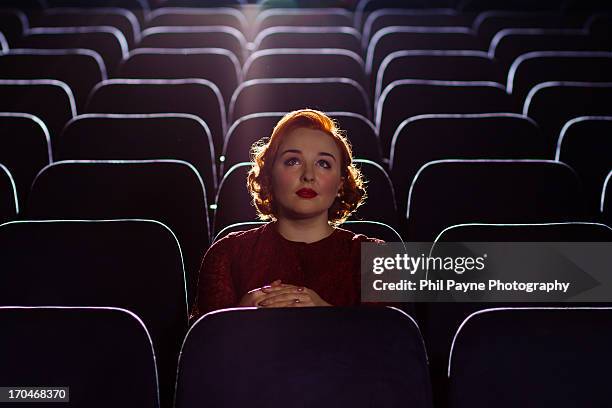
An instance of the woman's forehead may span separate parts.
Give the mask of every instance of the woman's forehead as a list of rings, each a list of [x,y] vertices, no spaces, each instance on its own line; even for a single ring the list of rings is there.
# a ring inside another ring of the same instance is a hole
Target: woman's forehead
[[[279,146],[280,154],[286,150],[303,150],[322,152],[327,152],[336,155],[340,153],[339,149],[332,136],[327,133],[320,130],[305,128],[296,128],[284,135]]]

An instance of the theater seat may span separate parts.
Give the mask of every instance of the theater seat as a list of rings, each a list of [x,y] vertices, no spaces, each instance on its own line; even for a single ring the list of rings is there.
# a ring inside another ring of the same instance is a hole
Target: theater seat
[[[445,228],[456,224],[476,222],[491,223],[535,223],[585,220],[585,212],[582,186],[574,170],[562,163],[543,160],[440,160],[431,162],[422,167],[416,175],[409,192],[407,215],[407,237],[411,240],[431,241]]]
[[[38,308],[0,307],[0,326],[4,332],[0,339],[0,381],[4,384],[12,384],[14,389],[27,386],[68,387],[65,402],[48,402],[39,400],[36,405],[48,406],[59,405],[84,406],[95,408],[115,407],[120,408],[156,408],[160,407],[155,359],[149,334],[138,316],[126,310],[106,307],[42,307]]]
[[[0,306],[108,306],[125,308],[138,315],[150,334],[159,370],[162,399],[167,407],[172,398],[177,359],[183,337],[187,330],[187,306],[182,255],[177,239],[169,228],[158,222],[140,220],[76,221],[23,221],[7,223],[0,226],[0,256],[3,271],[0,275]],[[116,392],[99,397],[107,398],[110,394],[123,395],[128,392]],[[115,329],[109,329],[108,333],[100,333],[101,340]],[[84,327],[78,326],[73,328],[78,334]],[[115,375],[121,375],[122,370],[117,367]],[[36,372],[35,365],[29,366],[31,372]],[[84,340],[79,336],[74,342]],[[3,332],[4,339],[9,332]],[[26,382],[22,384],[40,384]]]
[[[553,406],[563,408],[582,406],[607,406],[609,402],[608,370],[612,362],[612,352],[609,347],[612,336],[612,308],[571,308],[516,308],[490,309],[474,313],[463,322],[454,339],[448,370],[450,385],[449,407],[462,408],[536,406]]]
[[[310,406],[359,407],[432,407],[425,351],[415,322],[407,315],[395,308],[292,308],[271,310],[229,309],[207,314],[195,323],[188,334],[182,349],[177,380],[176,408],[186,408],[208,406],[245,406],[253,404],[253,398],[264,399],[256,404],[273,408]]]
[[[17,215],[19,211],[19,207],[16,188],[14,180],[8,168],[0,163],[0,190],[2,199],[0,202],[0,223],[14,219]]]

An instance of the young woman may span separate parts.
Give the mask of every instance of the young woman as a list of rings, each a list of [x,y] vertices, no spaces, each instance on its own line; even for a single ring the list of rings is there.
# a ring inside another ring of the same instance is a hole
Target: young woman
[[[334,122],[322,112],[306,109],[288,113],[277,124],[268,140],[258,142],[252,147],[253,166],[248,175],[247,185],[260,218],[272,222],[248,231],[232,233],[212,245],[205,255],[200,272],[198,295],[194,312],[195,316],[217,309],[231,307],[262,307],[266,308],[343,305],[360,304],[360,243],[380,241],[337,228],[365,200],[365,191],[359,170],[353,166],[350,145]]]

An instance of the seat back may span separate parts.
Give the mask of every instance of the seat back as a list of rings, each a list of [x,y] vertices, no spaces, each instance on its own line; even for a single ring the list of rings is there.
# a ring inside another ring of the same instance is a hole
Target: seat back
[[[473,314],[465,320],[455,337],[448,368],[450,384],[450,406],[476,408],[490,406],[493,400],[495,405],[502,408],[528,405],[543,406],[553,404],[559,407],[571,407],[583,404],[591,406],[606,406],[608,398],[606,375],[612,356],[609,349],[609,342],[612,337],[612,308],[504,308],[484,310]],[[491,359],[495,359],[495,364],[491,364]]]
[[[210,129],[213,140],[215,151],[221,151],[223,137],[225,133],[226,120],[225,109],[222,96],[218,88],[210,81],[203,79],[114,79],[100,82],[90,94],[85,110],[88,113],[120,113],[124,114],[141,113],[183,113],[196,115],[204,121]]]
[[[3,224],[0,228],[0,252],[3,263],[3,272],[0,277],[1,306],[8,305],[31,306],[110,306],[128,309],[140,317],[151,336],[159,368],[162,399],[166,404],[171,401],[178,355],[183,337],[187,330],[187,304],[182,255],[178,241],[170,229],[158,222],[142,220],[113,220],[109,221],[22,221]],[[117,372],[109,377],[121,376],[117,367]],[[72,392],[73,383],[60,384],[70,385]]]
[[[208,202],[214,202],[217,183],[213,142],[209,129],[204,121],[196,116],[188,114],[87,114],[76,117],[67,124],[59,140],[55,155],[55,160],[136,160],[159,159],[175,159],[187,162],[194,166],[204,183]]]
[[[41,171],[33,183],[26,211],[27,216],[31,219],[121,219],[128,218],[151,219],[164,223],[175,233],[184,255],[189,300],[193,299],[201,260],[208,246],[209,238],[206,199],[203,183],[196,170],[188,163],[176,160],[144,160],[140,161],[69,161],[55,162]]]
[[[300,402],[308,406],[324,405],[362,407],[373,405],[391,407],[407,406],[416,407],[432,407],[425,351],[416,324],[409,316],[396,309],[378,308],[324,308],[290,309],[272,310],[225,310],[207,314],[192,326],[182,350],[177,381],[176,408],[187,408],[201,406],[242,406],[251,401],[254,392],[262,392],[268,396],[267,406],[280,406],[299,394]],[[254,353],[246,349],[243,342],[246,337],[258,352]],[[260,367],[258,376],[253,376],[246,367]],[[382,338],[381,332],[388,334]]]
[[[0,339],[0,357],[3,363],[0,369],[0,381],[6,384],[31,384],[70,388],[63,394],[58,390],[57,397],[65,396],[64,403],[70,401],[71,405],[98,408],[111,406],[121,408],[160,407],[155,359],[149,335],[141,320],[128,310],[104,307],[92,308],[46,307],[36,308],[0,307],[0,324],[3,328],[3,335]],[[102,386],[109,389],[127,390],[131,392],[98,392]],[[57,402],[42,404],[57,405]]]
[[[574,221],[581,220],[585,215],[581,184],[575,172],[568,166],[562,163],[542,160],[442,160],[430,162],[422,167],[416,175],[409,192],[407,214],[408,229],[407,234],[410,240],[432,241],[444,228],[457,224],[474,222],[493,223],[532,223]]]

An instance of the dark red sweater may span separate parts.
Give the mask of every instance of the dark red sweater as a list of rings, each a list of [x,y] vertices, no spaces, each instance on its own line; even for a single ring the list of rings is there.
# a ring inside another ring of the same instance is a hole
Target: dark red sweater
[[[211,246],[205,255],[199,275],[198,293],[194,315],[196,317],[209,311],[236,306],[244,294],[253,289],[268,285],[276,279],[281,279],[283,283],[306,287],[312,289],[325,301],[335,306],[348,306],[360,304],[360,243],[365,242],[383,242],[338,228],[328,237],[313,243],[294,242],[286,239],[276,230],[275,223],[269,223],[260,227],[246,231],[231,233]]]

